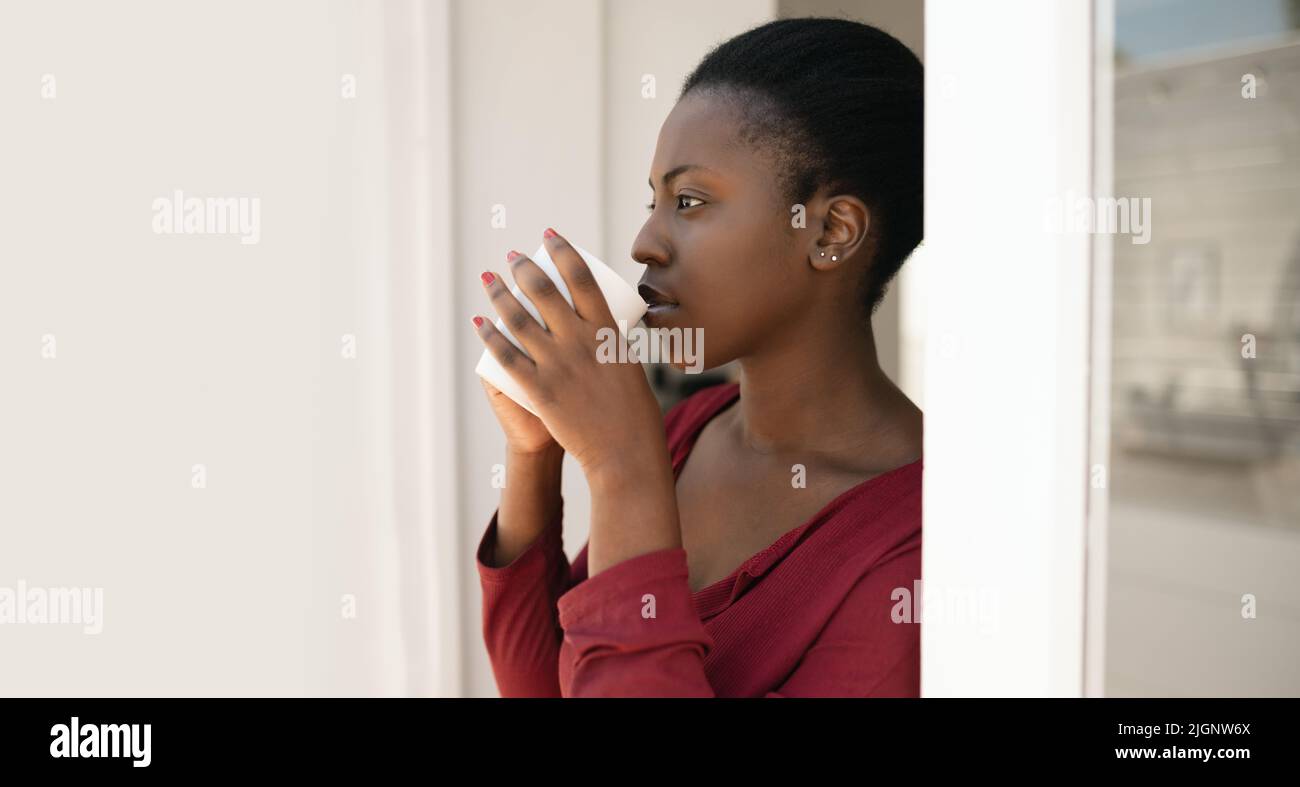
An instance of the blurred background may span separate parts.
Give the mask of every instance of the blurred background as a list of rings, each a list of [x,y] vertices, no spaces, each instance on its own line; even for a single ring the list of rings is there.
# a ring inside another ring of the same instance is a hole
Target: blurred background
[[[925,59],[927,5],[919,0],[738,0],[637,2],[633,0],[285,0],[54,2],[0,4],[0,584],[103,588],[103,633],[68,626],[0,625],[0,695],[111,696],[497,696],[480,635],[480,594],[472,554],[496,506],[504,442],[472,369],[483,349],[467,319],[486,308],[477,277],[513,247],[530,254],[551,225],[634,282],[642,272],[629,250],[642,221],[656,136],[686,75],[713,45],[771,18],[840,15],[887,29]],[[1094,315],[1108,341],[1109,410],[1088,429],[1105,436],[1109,519],[1103,609],[1104,693],[1113,695],[1300,694],[1300,202],[1300,58],[1295,1],[1098,3],[1113,12],[1114,50],[1096,72],[1114,152],[1113,193],[1153,198],[1155,223],[1149,245],[1096,237],[1112,254],[1113,286]],[[881,364],[924,409],[927,375],[962,353],[961,336],[929,341],[933,293],[952,285],[924,244],[906,265],[874,319]],[[260,240],[154,233],[152,202],[179,189],[187,195],[260,199]],[[588,536],[589,499],[579,468],[569,459],[564,478],[566,552],[574,557]],[[729,366],[699,376],[646,368],[664,410],[699,388],[735,377]],[[959,422],[928,420],[927,444],[975,439]],[[993,536],[1002,513],[972,505],[966,522]],[[968,86],[952,71],[926,78],[957,99]],[[997,281],[999,255],[979,250],[964,256]],[[1258,75],[1258,99],[1240,97],[1241,74]],[[1244,592],[1259,597],[1258,619],[1239,615]],[[1255,336],[1255,357],[1242,357],[1243,335]]]
[[[1116,696],[1300,695],[1300,286],[1300,1],[1248,0],[1228,4],[1199,0],[1116,0],[1113,87],[1114,193],[1151,198],[1154,228],[1149,244],[1133,244],[1120,235],[1113,246],[1113,342],[1106,692]],[[1241,618],[1246,593],[1258,600],[1258,618]]]

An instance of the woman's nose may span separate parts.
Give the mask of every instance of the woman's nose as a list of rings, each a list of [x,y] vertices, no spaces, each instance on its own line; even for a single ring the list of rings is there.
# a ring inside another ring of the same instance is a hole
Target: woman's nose
[[[666,245],[656,234],[654,218],[652,215],[645,223],[635,239],[631,251],[631,255],[634,260],[645,265],[667,265],[668,256],[666,250]]]

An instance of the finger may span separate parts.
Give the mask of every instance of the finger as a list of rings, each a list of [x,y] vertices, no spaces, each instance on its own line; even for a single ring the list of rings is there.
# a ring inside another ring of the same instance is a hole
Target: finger
[[[577,313],[565,298],[554,280],[532,259],[516,251],[512,251],[507,255],[510,261],[512,277],[521,290],[535,306],[540,314],[547,330],[559,337],[568,336],[578,319]]]
[[[499,331],[490,320],[475,315],[473,319],[476,331],[488,350],[501,366],[527,393],[531,392],[537,373],[537,367],[534,361],[522,352]],[[488,385],[491,391],[500,392],[495,387]]]
[[[526,353],[534,359],[541,357],[549,349],[548,345],[553,340],[542,326],[524,307],[506,285],[503,278],[490,272],[485,272],[481,279],[494,309],[501,318],[508,334],[516,339]],[[509,342],[509,338],[503,337],[505,341]]]
[[[591,269],[578,251],[564,238],[548,228],[544,236],[544,244],[564,279],[574,303],[575,312],[584,319],[600,325],[614,325],[614,320],[607,303]]]

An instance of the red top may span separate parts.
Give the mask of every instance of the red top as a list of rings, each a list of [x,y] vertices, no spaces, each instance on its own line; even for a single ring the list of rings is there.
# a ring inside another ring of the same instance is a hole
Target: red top
[[[586,545],[570,566],[562,546],[562,510],[535,542],[506,567],[487,566],[496,539],[497,513],[493,515],[476,551],[483,596],[483,635],[501,696],[600,697],[614,696],[735,697],[825,696],[920,696],[920,630],[913,612],[920,600],[922,459],[855,485],[829,502],[813,517],[743,563],[729,577],[691,593],[685,548],[673,548],[634,556],[588,579]],[[705,423],[739,398],[738,382],[703,389],[672,408],[664,418],[675,478]]]

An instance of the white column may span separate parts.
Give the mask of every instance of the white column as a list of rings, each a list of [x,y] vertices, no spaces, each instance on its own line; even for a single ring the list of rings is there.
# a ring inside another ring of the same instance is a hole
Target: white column
[[[1045,232],[1044,207],[1050,198],[1089,194],[1092,96],[1091,3],[1079,0],[984,3],[932,0],[927,4],[926,195],[927,328],[924,597],[922,688],[924,695],[1077,696],[1083,692],[1084,562],[1088,446],[1089,236]],[[958,599],[976,600],[974,614],[955,607]]]

